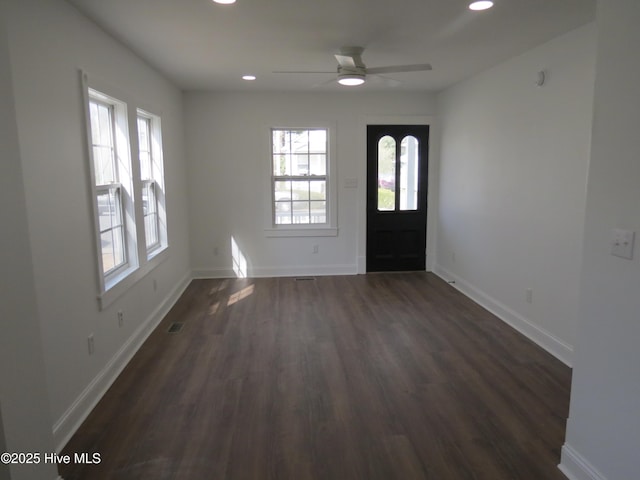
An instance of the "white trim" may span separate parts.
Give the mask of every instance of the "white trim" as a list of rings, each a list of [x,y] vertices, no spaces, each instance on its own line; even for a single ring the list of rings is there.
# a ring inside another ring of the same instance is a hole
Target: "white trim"
[[[252,267],[248,268],[248,278],[288,277],[295,276],[319,276],[342,275],[358,275],[357,264],[336,264],[334,265],[308,265],[294,266]],[[231,268],[201,268],[193,271],[193,277],[196,279],[221,278],[235,278],[236,276]]]
[[[237,277],[231,268],[201,268],[199,269],[193,269],[192,275],[194,279],[213,279],[228,278],[232,278]]]
[[[468,282],[436,264],[433,272],[447,282],[454,281],[451,285],[458,290],[522,334],[531,340],[571,368],[571,360],[573,356],[573,350],[572,346],[566,343],[551,333],[533,323],[507,306],[498,301]]]
[[[559,470],[570,480],[608,480],[605,476],[594,467],[569,444],[565,443],[562,448],[561,458],[561,462],[558,466]]]
[[[357,274],[357,266],[354,264],[337,264],[333,265],[318,265],[284,266],[250,268],[249,273],[251,277],[279,277],[302,276],[318,276],[341,275],[353,275]]]
[[[55,423],[53,427],[54,444],[57,452],[61,451],[109,388],[117,378],[144,342],[167,314],[171,308],[175,304],[192,280],[191,272],[188,272],[158,307],[138,328],[87,386],[64,413]]]
[[[314,227],[311,225],[306,225],[298,228],[294,228],[290,226],[286,228],[265,228],[264,231],[265,237],[273,238],[278,237],[334,237],[338,235],[338,228]]]
[[[168,258],[168,247],[163,249],[157,249],[153,251],[153,255],[146,263],[139,267],[127,269],[122,272],[122,277],[116,278],[113,284],[109,284],[108,289],[97,296],[99,310],[103,310],[113,303],[117,299],[139,281],[147,275]]]

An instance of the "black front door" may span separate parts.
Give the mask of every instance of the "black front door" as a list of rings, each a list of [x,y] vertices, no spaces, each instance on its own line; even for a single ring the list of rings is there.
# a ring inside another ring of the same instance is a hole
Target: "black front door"
[[[427,177],[429,125],[368,125],[367,130],[367,272],[426,270]]]

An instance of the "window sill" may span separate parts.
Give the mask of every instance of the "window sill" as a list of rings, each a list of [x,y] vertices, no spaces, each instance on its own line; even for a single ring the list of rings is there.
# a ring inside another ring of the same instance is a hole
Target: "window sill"
[[[305,226],[298,228],[293,227],[273,228],[266,228],[264,231],[266,237],[274,238],[281,237],[334,237],[338,235],[338,227],[313,227]]]
[[[99,309],[103,310],[113,303],[139,281],[149,274],[153,270],[168,258],[168,247],[161,250],[157,250],[152,258],[141,267],[133,267],[126,270],[120,275],[111,280],[106,286],[106,291],[97,296]]]

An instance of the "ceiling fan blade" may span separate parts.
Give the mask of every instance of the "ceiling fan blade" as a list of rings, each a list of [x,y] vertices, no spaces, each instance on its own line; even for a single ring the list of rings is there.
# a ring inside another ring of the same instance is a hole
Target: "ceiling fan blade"
[[[273,74],[336,74],[335,70],[331,71],[272,71]]]
[[[382,84],[386,86],[394,88],[402,85],[402,82],[383,75],[377,74],[371,74],[368,78],[372,79],[375,83]]]
[[[323,81],[319,83],[316,83],[311,86],[311,89],[313,89],[325,87],[329,85],[336,84],[337,84],[336,78],[331,78],[331,79]]]
[[[368,74],[391,73],[410,72],[423,71],[427,71],[432,70],[432,66],[429,64],[416,64],[412,65],[401,65],[395,66],[381,67],[367,68],[366,71]]]

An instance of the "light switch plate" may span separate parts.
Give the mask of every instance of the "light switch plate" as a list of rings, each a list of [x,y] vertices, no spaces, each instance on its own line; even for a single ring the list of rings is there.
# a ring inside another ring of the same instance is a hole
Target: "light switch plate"
[[[612,240],[611,253],[612,255],[627,259],[632,259],[633,255],[635,236],[635,232],[621,229],[614,229],[612,232]]]

